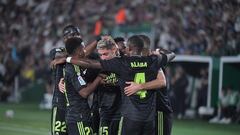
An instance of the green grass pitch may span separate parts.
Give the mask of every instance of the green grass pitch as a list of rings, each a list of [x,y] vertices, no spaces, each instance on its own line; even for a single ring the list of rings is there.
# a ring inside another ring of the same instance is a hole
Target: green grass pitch
[[[51,112],[49,111],[43,111],[38,109],[37,105],[31,104],[6,104],[0,103],[0,135],[49,135],[50,133],[50,116]],[[173,126],[173,130],[172,135],[239,135],[240,133],[240,125],[233,124],[229,125],[209,124],[207,122],[198,120],[175,120]],[[10,119],[5,117],[5,110],[14,110],[14,118]]]

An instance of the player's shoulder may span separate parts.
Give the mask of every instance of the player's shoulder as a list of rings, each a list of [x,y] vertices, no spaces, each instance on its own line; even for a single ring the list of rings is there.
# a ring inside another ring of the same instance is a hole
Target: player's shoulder
[[[153,62],[154,63],[158,63],[162,61],[161,57],[157,55],[149,55],[149,57],[148,55],[146,59],[149,61]]]
[[[145,56],[147,57],[154,60],[157,59],[159,59],[159,56],[157,55],[148,55],[150,56]]]
[[[66,63],[65,66],[65,74],[71,74],[75,72],[75,70],[74,65],[70,63]]]

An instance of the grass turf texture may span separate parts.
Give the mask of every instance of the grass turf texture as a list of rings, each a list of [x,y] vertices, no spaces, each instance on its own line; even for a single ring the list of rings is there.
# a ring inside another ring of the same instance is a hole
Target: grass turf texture
[[[6,104],[0,103],[0,134],[3,135],[49,135],[50,133],[50,119],[51,111],[43,111],[38,109],[37,105],[31,104]],[[205,121],[195,120],[175,120],[174,123],[173,128],[172,135],[239,135],[240,131],[240,125],[233,124],[229,125],[210,124]],[[15,114],[13,119],[6,118],[5,115],[5,111],[8,110],[13,110]]]

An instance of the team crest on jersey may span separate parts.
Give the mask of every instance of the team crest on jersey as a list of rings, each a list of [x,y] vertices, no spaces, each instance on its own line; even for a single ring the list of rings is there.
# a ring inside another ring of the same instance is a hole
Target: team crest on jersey
[[[107,84],[115,85],[118,81],[118,80],[115,73],[112,73],[106,77],[105,80]]]
[[[81,85],[86,85],[86,83],[82,77],[83,76],[78,76],[78,80]]]

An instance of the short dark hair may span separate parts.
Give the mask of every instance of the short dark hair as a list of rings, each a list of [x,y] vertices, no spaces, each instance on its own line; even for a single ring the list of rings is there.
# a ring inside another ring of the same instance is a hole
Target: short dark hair
[[[150,47],[150,38],[148,36],[141,34],[143,35],[138,35],[144,42],[144,48],[149,49]]]
[[[50,58],[50,59],[54,60],[56,56],[57,53],[62,53],[66,52],[66,49],[62,47],[58,47],[60,48],[53,48],[50,52],[49,54]]]
[[[132,36],[128,39],[127,44],[129,47],[130,49],[132,47],[137,48],[137,51],[140,52],[143,50],[144,44],[143,40],[137,35],[134,35]]]
[[[74,53],[77,48],[83,46],[82,43],[82,39],[78,38],[71,38],[67,40],[65,44],[65,46],[67,53],[71,55],[72,54]]]
[[[80,28],[76,26],[72,25],[69,25],[65,26],[62,33],[63,33],[63,38],[65,41],[65,43],[67,39],[71,38],[75,38],[76,37],[81,38],[81,35]]]
[[[114,40],[116,43],[120,42],[124,42],[125,41],[123,37],[118,37],[114,38]]]

